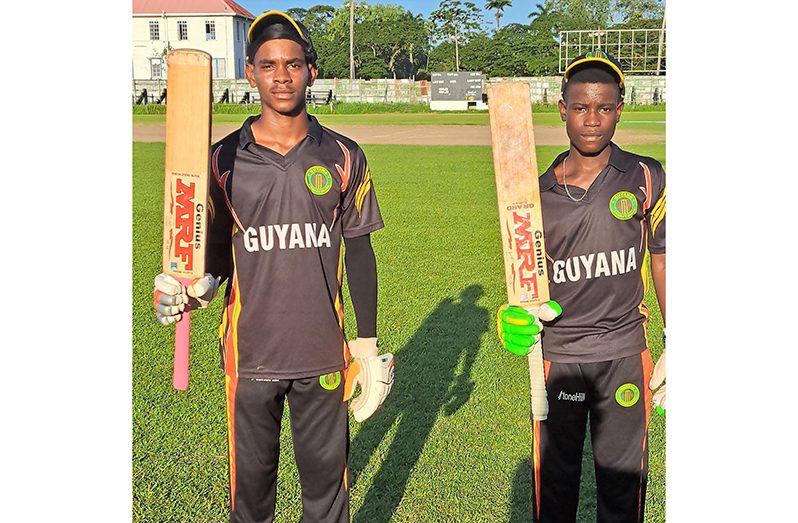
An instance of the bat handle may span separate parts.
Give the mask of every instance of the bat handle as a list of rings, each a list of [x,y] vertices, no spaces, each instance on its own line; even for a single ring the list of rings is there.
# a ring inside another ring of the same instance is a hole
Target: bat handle
[[[548,412],[549,408],[545,383],[545,373],[542,352],[542,342],[539,340],[532,348],[528,355],[530,379],[531,408],[533,420],[542,421],[547,419]],[[527,307],[528,311],[537,317],[539,312],[539,307]]]
[[[534,420],[539,421],[546,420],[549,408],[545,383],[545,374],[542,353],[542,345],[539,340],[532,348],[528,356],[529,361],[531,405],[532,416]]]
[[[183,391],[188,389],[189,375],[190,331],[190,310],[187,308],[182,314],[181,320],[176,323],[175,348],[173,379],[173,385],[174,389]],[[177,278],[185,286],[190,285],[191,279]]]

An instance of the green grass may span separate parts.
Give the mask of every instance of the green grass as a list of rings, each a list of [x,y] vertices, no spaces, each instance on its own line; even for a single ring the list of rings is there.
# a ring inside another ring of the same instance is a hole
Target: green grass
[[[488,113],[484,111],[463,113],[459,112],[395,113],[351,114],[319,114],[315,115],[323,125],[333,127],[337,125],[489,125]],[[660,132],[665,133],[665,111],[625,111],[617,128]],[[259,114],[260,107],[253,107],[252,112],[245,114],[214,114],[212,118],[215,124],[240,124],[251,114]],[[558,113],[550,112],[534,112],[535,125],[559,127],[563,125]],[[154,124],[165,124],[165,114],[133,114],[133,123]]]
[[[379,271],[378,329],[382,348],[395,354],[396,380],[391,396],[381,410],[364,424],[351,423],[351,511],[354,523],[531,521],[529,466],[530,440],[527,362],[503,351],[494,333],[494,311],[505,300],[500,243],[490,147],[401,146],[369,145],[363,147],[369,160],[386,228],[372,235]],[[156,325],[152,308],[152,279],[160,270],[163,144],[133,143],[133,520],[139,522],[226,522],[227,478],[224,396],[215,331],[221,311],[219,299],[192,317],[191,386],[185,393],[171,390],[173,329]],[[647,519],[649,523],[665,521],[665,424],[663,416],[652,416]],[[282,433],[276,522],[297,522],[301,516],[301,500],[286,416]],[[595,486],[588,448],[585,459],[579,521],[594,521]],[[661,319],[652,291],[646,300],[653,312],[651,330],[654,356],[661,354]],[[554,147],[539,147],[538,160],[542,170],[561,149]],[[665,145],[628,147],[664,161]],[[355,333],[354,316],[347,298],[346,325],[348,333]]]

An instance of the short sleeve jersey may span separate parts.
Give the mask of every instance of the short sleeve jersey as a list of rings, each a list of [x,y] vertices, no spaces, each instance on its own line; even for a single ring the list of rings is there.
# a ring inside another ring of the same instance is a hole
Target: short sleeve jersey
[[[343,369],[348,358],[344,341],[341,290],[343,250],[342,237],[362,236],[381,228],[383,224],[366,158],[357,143],[322,126],[311,115],[308,135],[284,156],[255,142],[251,126],[258,116],[252,116],[236,131],[212,147],[211,199],[214,210],[210,228],[208,272],[228,278],[224,312],[220,329],[222,359],[226,373],[246,378],[288,379],[316,376]],[[234,147],[234,165],[219,159],[230,158]]]
[[[627,153],[611,142],[611,154],[608,164],[585,193],[580,187],[568,186],[569,197],[563,186],[557,184],[554,169],[566,157],[567,152],[560,154],[540,179],[541,199],[547,247],[548,266],[551,298],[559,302],[563,309],[562,317],[545,327],[543,339],[544,356],[547,360],[566,363],[607,361],[640,353],[647,347],[647,321],[649,313],[643,301],[648,285],[648,271],[646,266],[646,252],[665,254],[665,174],[660,163],[654,159]]]

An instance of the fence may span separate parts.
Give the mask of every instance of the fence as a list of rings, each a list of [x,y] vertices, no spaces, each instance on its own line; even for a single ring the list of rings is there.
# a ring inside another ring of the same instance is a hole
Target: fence
[[[311,89],[315,96],[324,98],[331,89],[334,101],[341,102],[385,103],[418,103],[428,105],[430,100],[430,82],[425,80],[393,79],[354,80],[344,79],[317,79]],[[626,76],[626,103],[643,105],[665,102],[666,86],[666,76]],[[248,103],[258,102],[258,93],[244,78],[234,80],[214,80],[212,88],[213,100],[218,103]],[[533,103],[555,103],[560,99],[561,77],[520,77],[513,80],[528,81]],[[161,103],[166,85],[166,80],[133,80],[132,103]],[[509,79],[496,77],[487,79],[488,84]]]

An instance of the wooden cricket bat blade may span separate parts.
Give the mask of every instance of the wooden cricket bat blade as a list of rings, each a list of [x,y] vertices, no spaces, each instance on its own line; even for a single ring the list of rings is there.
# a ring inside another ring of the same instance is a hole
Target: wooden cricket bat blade
[[[185,286],[205,274],[205,254],[207,239],[207,209],[209,154],[211,130],[211,56],[205,52],[188,49],[170,51],[167,60],[167,96],[164,193],[163,272],[173,276]],[[173,385],[176,390],[188,389],[189,373],[190,312],[187,308],[176,327]]]
[[[549,293],[543,224],[529,85],[525,82],[504,82],[487,86],[492,146],[505,271],[508,304],[525,308],[537,316],[539,306],[549,300]],[[532,349],[529,355],[531,409],[534,420],[546,420],[548,411],[542,350],[539,342]]]

